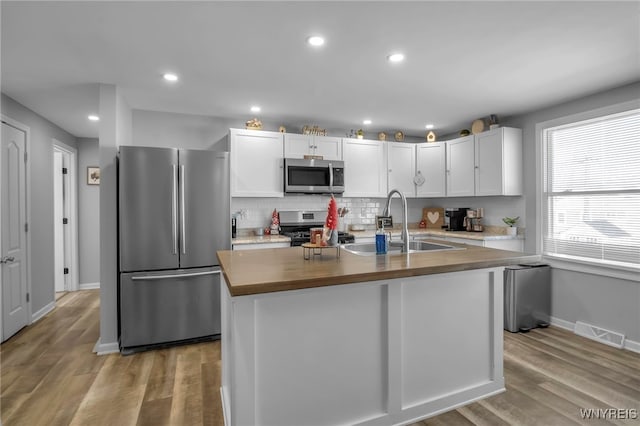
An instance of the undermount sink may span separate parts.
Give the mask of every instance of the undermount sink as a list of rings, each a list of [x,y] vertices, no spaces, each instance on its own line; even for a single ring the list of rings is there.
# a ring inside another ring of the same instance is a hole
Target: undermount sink
[[[409,253],[430,252],[436,251],[459,250],[465,250],[462,248],[423,241],[416,241],[414,240],[409,242]],[[349,243],[342,246],[343,249],[351,253],[364,256],[371,255],[376,255],[376,247],[375,243]],[[391,241],[389,244],[387,254],[397,254],[401,253],[403,243],[400,241]]]

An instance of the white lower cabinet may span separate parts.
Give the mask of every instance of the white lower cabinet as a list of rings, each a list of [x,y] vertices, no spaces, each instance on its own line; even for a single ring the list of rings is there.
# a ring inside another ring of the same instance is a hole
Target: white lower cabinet
[[[491,248],[503,250],[524,252],[524,241],[520,239],[482,240],[473,239],[449,236],[433,236],[423,235],[415,236],[411,235],[409,239],[442,241],[443,243],[450,242],[461,244]],[[355,243],[375,243],[375,236],[363,236],[361,237],[355,236]],[[400,241],[402,236],[393,234],[392,239],[394,241]]]
[[[524,250],[524,241],[520,239],[483,240],[479,240],[456,237],[430,236],[422,236],[417,239],[425,240],[426,239],[435,240],[445,242],[450,242],[496,249],[503,250],[523,252]]]
[[[286,248],[290,247],[290,243],[283,242],[279,243],[275,242],[273,243],[261,243],[239,244],[235,244],[232,246],[232,250],[253,250],[260,249],[281,248]]]
[[[486,240],[484,246],[489,248],[493,248],[503,250],[523,252],[524,250],[524,240],[520,239],[511,239],[507,240]]]

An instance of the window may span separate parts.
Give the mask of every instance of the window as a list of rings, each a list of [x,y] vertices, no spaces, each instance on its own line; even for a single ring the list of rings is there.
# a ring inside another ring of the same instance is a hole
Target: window
[[[542,212],[542,255],[626,269],[640,270],[640,108],[542,129],[543,159]]]

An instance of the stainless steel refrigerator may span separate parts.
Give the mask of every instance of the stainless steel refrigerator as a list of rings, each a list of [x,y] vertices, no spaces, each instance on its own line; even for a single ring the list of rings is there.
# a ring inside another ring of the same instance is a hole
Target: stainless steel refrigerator
[[[220,270],[215,251],[230,249],[229,153],[223,152],[146,147],[122,146],[119,153],[118,169],[119,205],[119,323],[121,352],[126,353],[154,345],[208,338],[219,338],[221,329],[220,306]]]

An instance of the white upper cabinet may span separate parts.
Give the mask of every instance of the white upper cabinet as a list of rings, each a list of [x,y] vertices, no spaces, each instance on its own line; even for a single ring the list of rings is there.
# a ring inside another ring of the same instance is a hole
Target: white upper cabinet
[[[387,180],[387,186],[388,190],[397,189],[401,191],[407,197],[415,197],[416,193],[416,186],[413,179],[416,173],[416,145],[412,143],[394,142],[386,142],[387,154],[387,165],[388,169]]]
[[[287,158],[304,158],[305,155],[316,155],[321,156],[326,160],[343,160],[342,149],[342,139],[338,137],[308,135],[296,134],[284,134],[284,156]]]
[[[416,144],[416,174],[421,176],[425,179],[423,185],[416,185],[416,197],[442,197],[446,196],[446,142],[429,142]]]
[[[470,135],[463,137],[446,141],[446,188],[447,196],[475,196],[475,166],[474,143],[474,136]]]
[[[283,170],[283,133],[253,130],[230,129],[231,171],[231,197],[284,197]]]
[[[475,135],[475,196],[504,195],[522,195],[523,190],[522,155],[522,131],[518,129],[505,127],[495,129]]]
[[[384,142],[372,140],[342,138],[343,154],[345,165],[345,188],[344,197],[365,197],[384,198],[387,194],[386,181],[387,183],[387,173]]]

